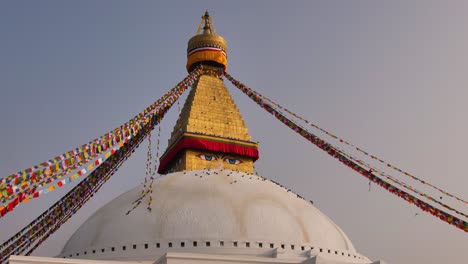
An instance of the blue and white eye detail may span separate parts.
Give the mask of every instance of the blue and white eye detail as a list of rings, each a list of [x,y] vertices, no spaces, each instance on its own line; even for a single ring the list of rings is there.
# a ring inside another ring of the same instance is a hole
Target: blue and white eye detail
[[[224,160],[229,164],[235,165],[240,164],[240,160],[237,159],[227,158]]]
[[[211,161],[216,160],[216,157],[212,156],[214,155],[200,154],[200,158],[207,161]]]

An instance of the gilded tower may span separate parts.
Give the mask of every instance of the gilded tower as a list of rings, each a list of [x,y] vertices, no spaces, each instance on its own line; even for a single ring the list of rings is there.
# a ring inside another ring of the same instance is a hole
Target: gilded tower
[[[203,73],[189,94],[169,140],[167,149],[162,156],[158,172],[162,174],[187,170],[218,169],[225,169],[241,171],[249,173],[253,173],[253,164],[258,158],[258,144],[252,141],[244,121],[232,98],[219,74],[220,70],[227,70],[227,42],[217,34],[207,11],[202,18],[196,34],[188,41],[186,69],[190,72],[200,64],[203,69]]]

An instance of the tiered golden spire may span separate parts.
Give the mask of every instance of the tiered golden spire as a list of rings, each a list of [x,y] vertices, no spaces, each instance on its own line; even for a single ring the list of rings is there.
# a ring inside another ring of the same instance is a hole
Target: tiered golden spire
[[[225,40],[220,36],[216,34],[211,18],[207,11],[202,19],[196,35],[189,40],[188,47],[188,58],[187,67],[189,71],[198,65],[202,65],[203,73],[190,92],[169,140],[168,148],[161,158],[159,173],[167,173],[186,170],[217,169],[226,169],[242,171],[249,173],[253,173],[253,163],[258,157],[257,143],[251,142],[251,138],[240,113],[236,106],[223,81],[217,73],[227,67],[227,46]],[[204,22],[203,33],[200,33]]]

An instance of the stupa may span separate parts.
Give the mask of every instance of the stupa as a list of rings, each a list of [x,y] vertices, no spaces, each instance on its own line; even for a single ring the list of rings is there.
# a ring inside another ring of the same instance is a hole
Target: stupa
[[[326,264],[357,263],[378,263],[358,253],[348,237],[335,223],[312,204],[299,195],[264,177],[254,174],[254,163],[259,157],[258,144],[253,141],[238,109],[219,75],[219,69],[227,69],[227,42],[217,34],[208,11],[202,17],[197,33],[188,42],[186,69],[190,72],[199,65],[203,65],[203,73],[189,94],[169,140],[167,149],[161,159],[159,170],[160,175],[154,183],[154,191],[150,194],[153,201],[151,212],[144,206],[139,206],[127,215],[127,211],[132,207],[132,202],[141,196],[141,187],[136,187],[121,195],[98,210],[73,234],[64,247],[60,255],[54,258],[11,256],[10,263],[114,263],[170,263],[322,263]]]

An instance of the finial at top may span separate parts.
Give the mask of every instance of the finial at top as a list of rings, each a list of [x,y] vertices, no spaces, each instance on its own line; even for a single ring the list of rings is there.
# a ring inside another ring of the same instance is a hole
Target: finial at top
[[[196,33],[197,35],[200,34],[201,29],[203,28],[203,31],[202,34],[216,34],[216,32],[213,23],[209,14],[208,10],[206,10],[204,15],[201,18],[200,24],[198,28]],[[204,26],[203,23],[204,21]],[[202,26],[203,24],[203,27]]]
[[[193,70],[197,65],[202,64],[223,68],[225,71],[227,67],[227,44],[225,40],[216,33],[212,20],[207,9],[202,17],[196,33],[188,42],[187,55],[187,63],[186,67],[189,72]]]

